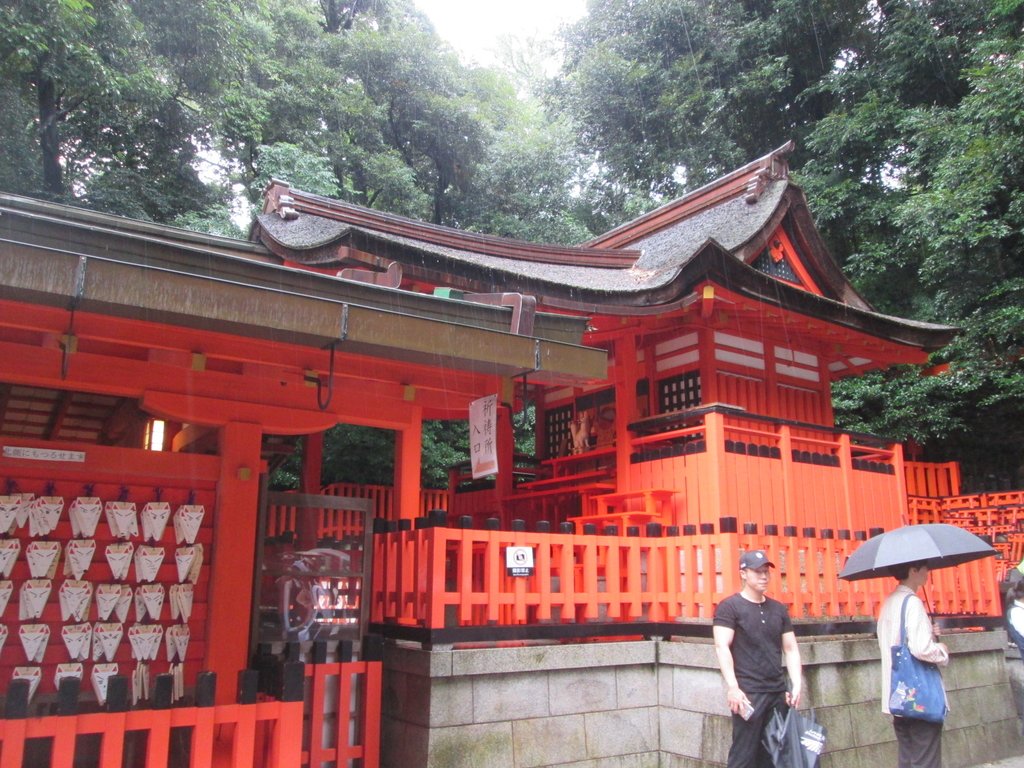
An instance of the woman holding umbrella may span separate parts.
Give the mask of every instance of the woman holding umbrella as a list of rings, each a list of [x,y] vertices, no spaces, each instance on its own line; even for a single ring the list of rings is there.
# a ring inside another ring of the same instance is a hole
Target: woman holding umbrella
[[[911,655],[923,661],[942,666],[949,664],[948,648],[936,639],[938,632],[917,592],[926,585],[931,570],[955,566],[994,555],[995,551],[990,544],[966,530],[947,524],[921,524],[905,526],[871,538],[850,555],[839,576],[849,581],[887,576],[895,577],[899,583],[883,604],[877,624],[877,631],[882,663],[881,707],[884,713],[892,714],[889,707],[892,673],[892,647],[901,644],[901,619],[905,612],[907,645]],[[893,716],[893,724],[897,742],[899,768],[941,768],[941,723],[914,718]]]
[[[900,644],[901,617],[905,610],[906,638],[908,649],[918,659],[944,667],[949,663],[949,653],[945,644],[937,641],[938,627],[931,622],[923,602],[916,594],[927,582],[930,569],[926,561],[893,566],[889,569],[899,584],[883,603],[877,625],[877,631],[882,663],[882,688],[881,705],[883,713],[890,714],[889,703],[892,669],[891,647]],[[893,725],[898,746],[898,768],[941,768],[941,735],[943,723],[904,717],[893,716]]]

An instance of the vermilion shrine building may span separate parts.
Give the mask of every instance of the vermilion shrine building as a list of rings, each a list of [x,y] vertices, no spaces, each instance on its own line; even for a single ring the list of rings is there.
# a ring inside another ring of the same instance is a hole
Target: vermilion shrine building
[[[0,196],[0,482],[13,519],[6,538],[7,634],[0,656],[0,691],[16,677],[29,680],[33,702],[58,701],[55,675],[81,676],[81,699],[90,700],[94,666],[114,663],[122,679],[144,665],[154,679],[182,682],[194,707],[146,710],[147,695],[129,713],[78,715],[72,734],[148,730],[147,761],[175,752],[165,724],[191,728],[193,761],[200,746],[244,764],[252,749],[239,734],[258,734],[265,764],[378,759],[372,721],[360,745],[325,753],[307,739],[298,751],[283,738],[303,719],[302,700],[243,705],[232,685],[272,641],[315,641],[320,620],[348,609],[345,627],[433,647],[476,642],[701,636],[716,602],[736,589],[738,554],[751,546],[768,549],[779,564],[777,594],[809,628],[842,621],[864,628],[890,585],[840,583],[834,578],[846,555],[873,531],[915,522],[950,519],[997,535],[1002,567],[1019,559],[1016,525],[1022,494],[962,496],[955,465],[910,463],[890,438],[836,431],[830,397],[832,380],[902,363],[924,363],[956,330],[879,314],[851,286],[821,243],[802,192],[788,178],[788,146],[579,247],[536,245],[425,224],[272,184],[248,242],[223,239],[10,196]],[[466,418],[471,401],[497,393],[499,473],[476,481],[457,466],[446,491],[430,493],[419,486],[422,421]],[[339,422],[395,431],[394,487],[374,492],[319,487],[319,434]],[[261,634],[266,581],[274,591],[277,558],[345,543],[340,572],[305,573],[277,607],[286,615],[312,582],[355,591],[306,614],[300,633]],[[953,626],[992,626],[999,609],[993,560],[938,573],[931,601]],[[92,602],[76,615],[57,596],[68,579],[95,597],[126,586],[137,602],[191,583],[189,614],[133,604],[119,623]],[[306,436],[303,496],[282,499],[261,492],[261,476],[297,436]],[[53,765],[75,752],[65,721],[56,716],[7,721],[0,766],[18,737],[53,738]],[[125,635],[106,652],[70,657],[66,627],[120,623]],[[151,528],[162,503],[172,517],[182,508],[203,510],[193,540]],[[514,454],[511,424],[527,406],[536,408],[536,456]],[[181,653],[145,655],[128,630],[188,637]],[[316,734],[320,677],[307,643],[296,658],[314,691],[305,724]],[[362,660],[366,721],[379,717],[379,667]],[[510,577],[502,557],[509,546],[529,547],[536,560],[530,577]],[[134,505],[149,527],[119,535],[108,501]],[[75,499],[95,499],[106,517],[84,535],[70,509]],[[167,430],[162,451],[147,450],[156,420]],[[72,549],[78,565],[92,541],[90,563],[62,575]],[[24,590],[46,580],[52,590],[44,600]],[[135,570],[117,571],[127,543]],[[162,559],[147,576],[139,553]],[[203,672],[217,673],[203,700]],[[232,722],[230,738],[213,726]]]

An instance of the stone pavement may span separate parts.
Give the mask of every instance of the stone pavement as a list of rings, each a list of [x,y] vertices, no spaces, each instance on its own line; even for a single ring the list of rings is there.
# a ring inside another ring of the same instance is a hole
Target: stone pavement
[[[1014,756],[998,761],[986,763],[975,766],[974,768],[1024,768],[1024,756]]]

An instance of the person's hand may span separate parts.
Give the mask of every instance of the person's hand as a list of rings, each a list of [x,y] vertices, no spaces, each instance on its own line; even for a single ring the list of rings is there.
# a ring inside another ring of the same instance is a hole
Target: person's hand
[[[786,692],[786,702],[791,707],[798,707],[802,696],[802,690],[801,685],[798,683],[793,686],[792,691]]]
[[[727,695],[727,701],[730,711],[734,714],[742,715],[745,706],[749,705],[749,701],[743,691],[737,686],[728,688]]]

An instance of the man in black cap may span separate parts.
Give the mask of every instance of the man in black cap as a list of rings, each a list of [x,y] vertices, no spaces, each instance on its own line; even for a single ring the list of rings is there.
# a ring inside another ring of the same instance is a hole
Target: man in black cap
[[[726,768],[771,768],[771,759],[761,743],[764,729],[774,710],[799,704],[802,688],[800,655],[791,620],[785,605],[766,596],[772,563],[762,549],[743,553],[739,562],[742,590],[720,602],[715,613],[713,631],[716,654],[727,688],[727,703],[733,715],[733,739]]]

